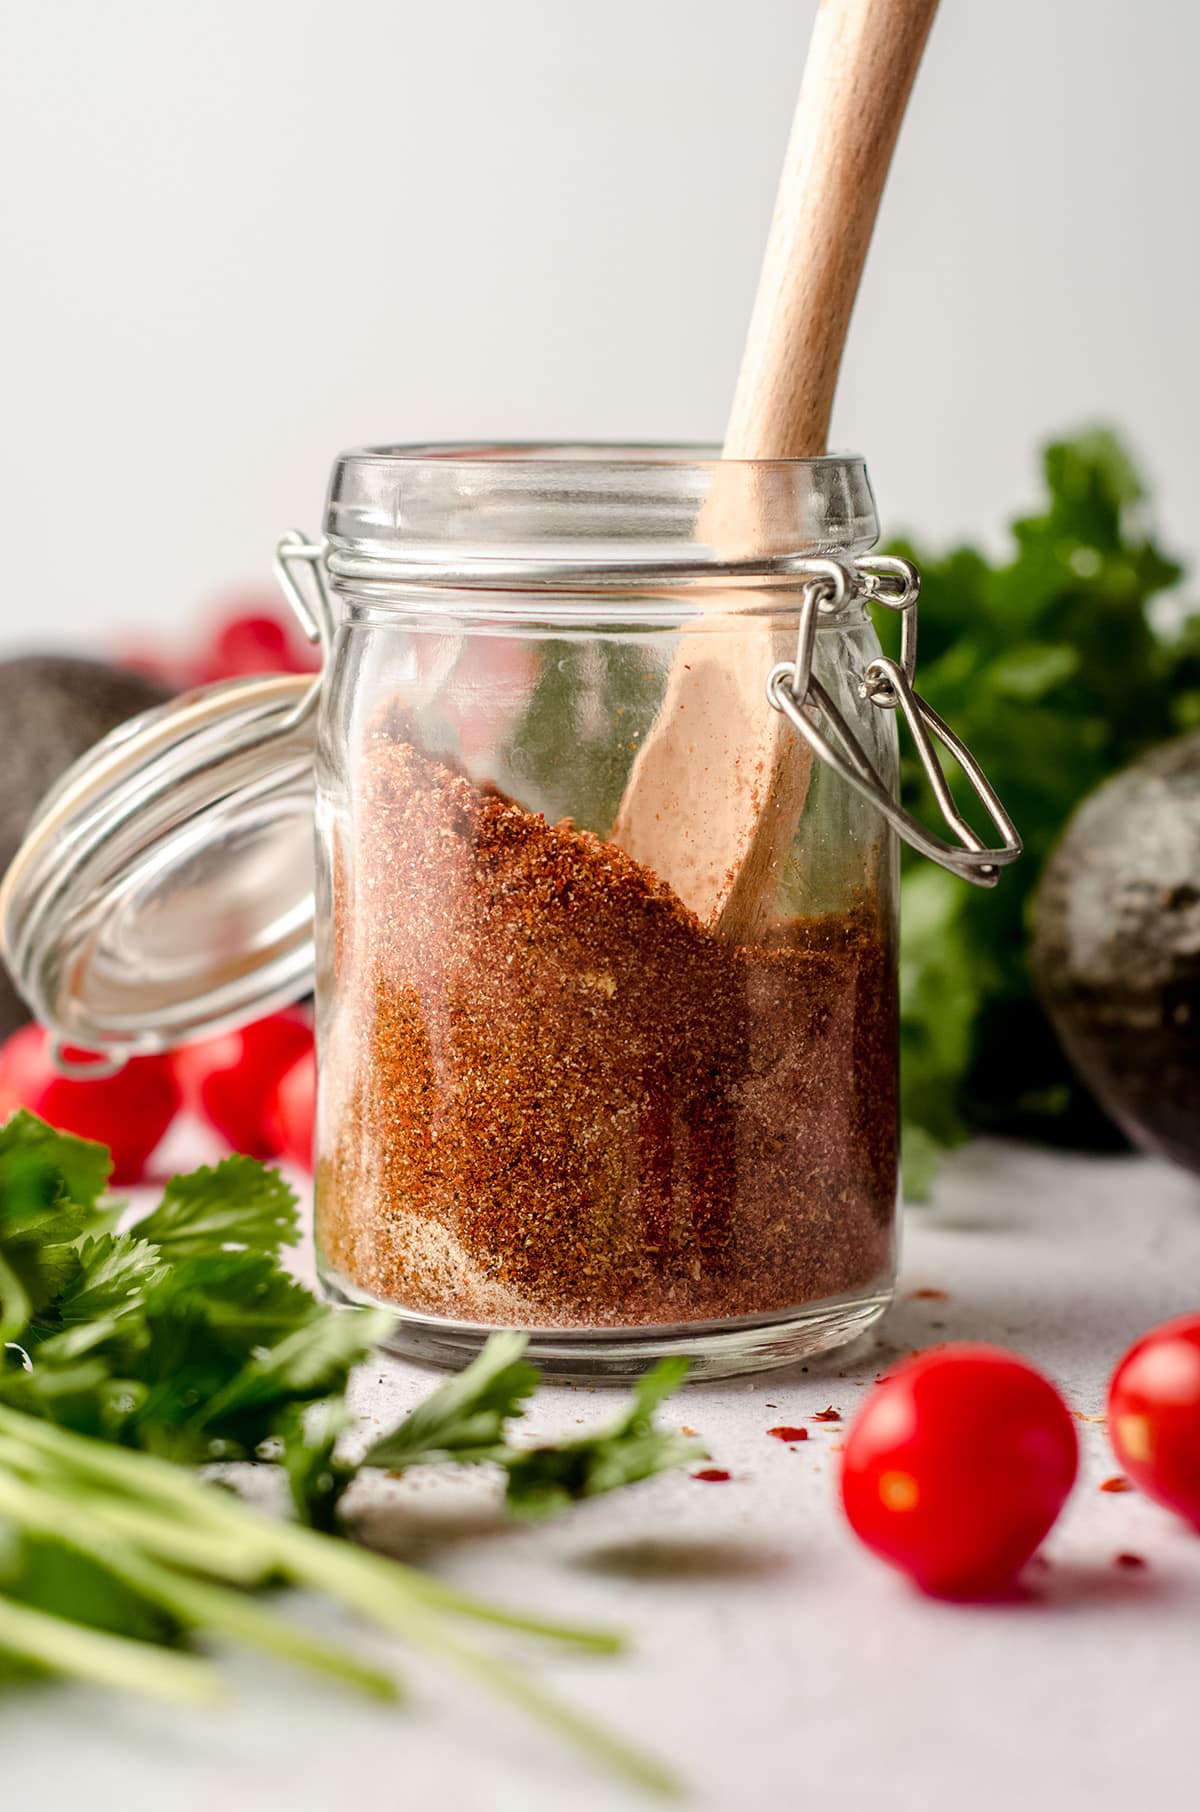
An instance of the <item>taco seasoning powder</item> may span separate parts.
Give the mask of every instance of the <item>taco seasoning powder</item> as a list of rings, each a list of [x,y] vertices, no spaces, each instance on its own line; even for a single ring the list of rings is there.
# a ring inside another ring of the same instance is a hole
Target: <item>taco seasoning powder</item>
[[[449,1320],[556,1328],[645,1327],[766,1315],[856,1289],[889,1274],[896,1175],[896,1022],[886,927],[871,897],[847,913],[780,922],[760,946],[734,947],[709,934],[668,887],[617,847],[565,821],[554,824],[440,764],[381,723],[364,746],[353,884],[335,866],[334,1007],[325,1029],[317,1236],[327,1273],[359,1294]]]

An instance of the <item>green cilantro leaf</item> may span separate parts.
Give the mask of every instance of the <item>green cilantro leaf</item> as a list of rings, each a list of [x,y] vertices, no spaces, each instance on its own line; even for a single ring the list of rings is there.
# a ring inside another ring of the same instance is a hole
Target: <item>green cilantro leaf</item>
[[[291,1406],[278,1420],[278,1436],[281,1446],[280,1456],[297,1516],[308,1525],[331,1533],[336,1528],[338,1503],[357,1473],[357,1467],[337,1455],[338,1439],[354,1420],[341,1396],[335,1395],[306,1406]]]
[[[171,1260],[208,1253],[231,1246],[277,1255],[282,1246],[295,1244],[298,1234],[295,1194],[278,1173],[253,1158],[232,1155],[219,1163],[170,1180],[158,1207],[137,1226],[140,1237],[157,1245]]]
[[[349,1370],[375,1350],[394,1325],[394,1317],[384,1310],[331,1308],[319,1311],[273,1347],[261,1350],[209,1400],[202,1420],[208,1428],[217,1427],[232,1414],[316,1399],[344,1386]]]
[[[92,1223],[112,1166],[104,1147],[60,1133],[33,1115],[21,1109],[0,1126],[0,1345],[24,1337],[31,1320],[42,1313],[73,1277],[79,1264],[70,1244]]]
[[[142,1296],[163,1278],[168,1268],[158,1247],[133,1232],[86,1238],[77,1249],[78,1266],[56,1299],[56,1313],[61,1326],[78,1325],[138,1313]]]
[[[704,1448],[695,1440],[654,1426],[654,1412],[665,1397],[677,1388],[689,1370],[686,1359],[664,1360],[637,1383],[629,1406],[611,1423],[590,1435],[524,1449],[508,1440],[508,1423],[520,1416],[538,1381],[538,1371],[522,1359],[527,1337],[516,1333],[497,1333],[465,1371],[441,1385],[393,1431],[373,1443],[360,1465],[396,1471],[427,1463],[498,1464],[506,1473],[506,1503],[513,1514],[524,1517],[545,1516],[583,1498],[597,1495],[704,1457]]]
[[[416,1464],[450,1460],[469,1463],[504,1459],[508,1451],[505,1442],[506,1423],[523,1412],[524,1404],[538,1384],[538,1372],[522,1359],[527,1338],[517,1333],[499,1333],[491,1337],[481,1353],[467,1368],[435,1389],[396,1429],[373,1444],[362,1465],[397,1470]]]
[[[154,1327],[187,1313],[204,1324],[206,1345],[241,1365],[260,1349],[267,1347],[326,1313],[303,1284],[281,1268],[268,1252],[215,1251],[188,1257],[165,1268],[146,1292],[142,1310]]]
[[[590,1434],[559,1444],[546,1444],[524,1451],[512,1451],[506,1459],[508,1510],[518,1517],[535,1518],[555,1513],[572,1502],[605,1493],[708,1456],[701,1443],[674,1430],[657,1428],[652,1418],[661,1401],[681,1384],[689,1368],[686,1358],[661,1360],[636,1386],[629,1407],[609,1424]]]
[[[55,1204],[68,1210],[81,1230],[106,1189],[112,1166],[106,1147],[59,1131],[23,1108],[12,1114],[0,1127],[0,1201],[7,1217]]]
[[[344,1479],[329,1485],[332,1446],[304,1456],[304,1406],[343,1393],[351,1367],[373,1350],[392,1320],[381,1312],[327,1308],[279,1264],[278,1247],[296,1236],[295,1196],[279,1176],[253,1160],[237,1158],[171,1180],[157,1207],[128,1233],[90,1233],[108,1158],[102,1150],[64,1139],[30,1115],[7,1127],[8,1169],[0,1168],[0,1268],[0,1299],[16,1311],[4,1321],[20,1338],[0,1363],[0,1400],[85,1435],[119,1441],[184,1463],[253,1458],[264,1443],[285,1436],[287,1462],[301,1515],[329,1520]],[[312,1503],[301,1495],[311,1481]]]

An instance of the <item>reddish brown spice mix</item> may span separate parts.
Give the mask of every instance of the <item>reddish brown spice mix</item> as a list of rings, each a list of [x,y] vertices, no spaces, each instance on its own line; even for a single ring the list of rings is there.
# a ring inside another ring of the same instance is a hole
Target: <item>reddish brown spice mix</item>
[[[552,825],[489,788],[477,786],[381,728],[370,732],[358,784],[359,837],[351,859],[334,860],[334,1008],[325,1030],[317,1234],[325,1269],[353,1292],[454,1321],[551,1327],[638,1327],[775,1315],[887,1279],[891,1271],[896,1152],[894,979],[886,929],[876,908],[780,923],[761,946],[735,947],[708,933],[668,887],[617,847],[565,821]]]
[[[808,1440],[808,1428],[782,1425],[768,1429],[767,1433],[783,1442],[794,1443]]]
[[[1122,1475],[1115,1475],[1103,1481],[1098,1488],[1103,1492],[1110,1493],[1123,1493],[1128,1491],[1132,1488],[1129,1480]]]

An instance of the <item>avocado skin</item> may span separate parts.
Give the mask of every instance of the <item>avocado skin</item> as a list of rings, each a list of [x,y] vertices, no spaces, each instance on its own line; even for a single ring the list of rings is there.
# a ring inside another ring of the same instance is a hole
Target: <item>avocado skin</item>
[[[1200,731],[1156,749],[1097,789],[1078,808],[1047,865],[1034,901],[1033,980],[1070,1060],[1102,1105],[1136,1144],[1200,1173]]]
[[[96,660],[60,655],[29,655],[0,661],[0,733],[3,749],[3,784],[0,788],[0,875],[7,869],[42,798],[67,768],[117,725],[147,709],[165,702],[171,695],[166,688],[139,674]],[[31,1017],[0,960],[0,1040]]]

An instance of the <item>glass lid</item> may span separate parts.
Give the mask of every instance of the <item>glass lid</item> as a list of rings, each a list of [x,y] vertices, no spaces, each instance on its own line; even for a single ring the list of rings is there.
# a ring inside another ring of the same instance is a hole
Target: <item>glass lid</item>
[[[0,949],[29,1008],[62,1046],[98,1053],[111,1066],[246,1023],[311,991],[313,980],[313,769],[318,682],[310,675],[282,675],[221,683],[194,691],[119,726],[70,769],[43,803],[0,887]]]

